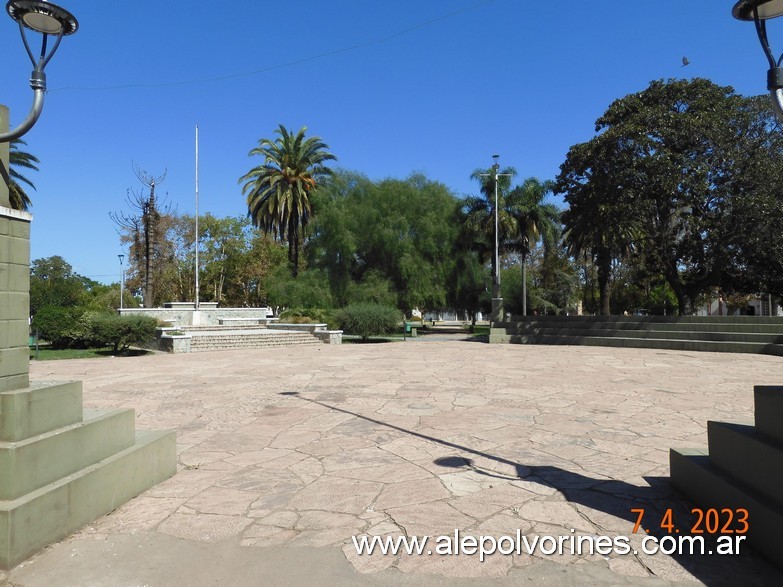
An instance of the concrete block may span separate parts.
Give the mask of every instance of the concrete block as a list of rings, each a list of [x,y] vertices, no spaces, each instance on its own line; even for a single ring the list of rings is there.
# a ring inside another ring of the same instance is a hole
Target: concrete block
[[[0,348],[0,377],[17,375],[22,374],[29,373],[29,349],[26,343],[24,347]]]
[[[780,529],[783,523],[783,512],[774,505],[745,486],[739,484],[710,464],[710,458],[705,451],[671,449],[670,454],[670,464],[672,485],[687,496],[698,506],[703,509],[711,508],[736,510],[743,508],[747,510],[749,527],[746,535],[749,544],[776,565],[783,568],[783,552],[780,548]]]
[[[6,320],[0,323],[0,348],[8,348],[24,346],[28,346],[29,338],[29,330],[28,319],[22,320]]]
[[[165,432],[137,432],[134,446],[34,492],[12,501],[0,501],[0,569],[7,570],[25,560],[47,545],[61,539],[156,484],[176,473],[176,452],[175,431]]]
[[[783,512],[783,446],[757,433],[753,426],[740,424],[709,421],[708,426],[709,453],[712,464],[732,477],[738,479],[771,501],[777,503]]]
[[[23,374],[1,377],[0,378],[0,393],[22,389],[26,389],[29,385],[29,373],[21,373]],[[2,435],[1,424],[0,425],[0,435]]]
[[[94,411],[86,414],[83,422],[29,438],[19,442],[0,442],[0,470],[4,473],[0,479],[0,500],[13,500],[47,485],[132,446],[135,441],[135,412],[130,408],[102,412]]]
[[[82,395],[82,382],[73,382],[35,382],[24,388],[0,393],[0,441],[16,442],[81,422],[83,418]]]
[[[754,391],[755,413],[755,422],[758,432],[771,438],[779,442],[783,442],[783,386],[755,386]]]

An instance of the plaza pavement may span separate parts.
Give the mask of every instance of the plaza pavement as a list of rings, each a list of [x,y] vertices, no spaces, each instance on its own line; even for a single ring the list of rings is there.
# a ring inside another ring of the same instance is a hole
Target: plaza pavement
[[[658,585],[670,584],[757,585],[783,584],[783,576],[747,548],[741,556],[591,555],[494,555],[479,563],[478,556],[356,555],[351,535],[435,536],[460,530],[473,536],[523,534],[529,536],[628,535],[637,548],[643,534],[632,534],[636,508],[645,508],[644,526],[655,528],[666,509],[672,508],[677,525],[688,526],[690,505],[668,485],[668,448],[706,446],[706,420],[752,421],[753,385],[783,383],[783,358],[765,356],[590,347],[493,345],[467,341],[456,335],[432,336],[401,343],[329,345],[122,358],[32,362],[31,377],[36,380],[82,380],[86,408],[135,407],[138,428],[177,429],[178,474],[7,573],[0,572],[0,580],[15,585]]]

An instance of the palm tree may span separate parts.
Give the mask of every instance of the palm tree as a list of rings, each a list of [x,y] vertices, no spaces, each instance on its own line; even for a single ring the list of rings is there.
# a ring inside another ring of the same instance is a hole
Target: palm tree
[[[27,144],[21,139],[16,139],[10,142],[10,151],[9,155],[10,169],[9,197],[10,201],[10,207],[15,210],[28,211],[32,205],[31,200],[19,182],[25,183],[34,190],[35,188],[34,184],[27,178],[18,172],[17,168],[21,167],[38,171],[36,164],[40,162],[35,156],[29,153],[19,150],[19,145]]]
[[[607,316],[611,314],[610,303],[610,285],[613,260],[627,257],[631,252],[637,232],[633,223],[622,221],[622,213],[614,203],[595,194],[587,194],[585,189],[584,198],[571,197],[569,202],[570,206],[563,214],[563,223],[565,227],[565,243],[569,254],[575,257],[582,255],[592,258],[598,273],[600,308],[601,315]]]
[[[275,139],[261,139],[258,146],[249,152],[250,156],[259,155],[263,157],[263,163],[253,168],[238,181],[244,182],[243,191],[247,198],[248,213],[254,225],[266,232],[272,232],[275,237],[288,242],[288,255],[292,276],[296,277],[298,273],[300,240],[313,212],[309,194],[316,188],[319,180],[333,173],[323,164],[328,160],[337,160],[335,156],[325,150],[329,148],[319,137],[305,138],[306,126],[295,134],[280,125],[275,131],[279,136]]]
[[[546,250],[555,245],[560,233],[560,212],[554,204],[544,202],[547,195],[553,192],[554,182],[547,180],[543,182],[536,178],[528,178],[522,184],[513,189],[509,195],[508,204],[510,212],[516,220],[518,237],[516,248],[521,254],[522,281],[523,293],[523,315],[527,315],[526,268],[526,260],[532,245],[542,240]]]
[[[470,178],[479,182],[481,196],[469,196],[465,201],[465,208],[468,224],[476,238],[474,246],[483,262],[486,262],[487,257],[491,257],[492,276],[500,269],[495,266],[494,245],[495,177],[495,168],[484,169],[478,168],[471,174]],[[516,170],[512,167],[506,167],[499,173],[497,190],[498,200],[498,257],[508,251],[515,251],[518,223],[512,212],[507,206],[506,195],[510,187],[512,179],[516,174]]]

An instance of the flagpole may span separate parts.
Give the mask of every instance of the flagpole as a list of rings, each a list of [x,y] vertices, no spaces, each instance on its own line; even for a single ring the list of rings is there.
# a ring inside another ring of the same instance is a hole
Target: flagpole
[[[199,229],[199,194],[198,171],[199,156],[198,153],[198,124],[195,128],[195,311],[199,310]]]

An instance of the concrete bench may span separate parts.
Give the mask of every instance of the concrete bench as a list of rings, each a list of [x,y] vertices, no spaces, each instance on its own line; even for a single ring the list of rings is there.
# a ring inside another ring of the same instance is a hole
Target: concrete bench
[[[418,337],[418,329],[425,328],[424,322],[412,322],[404,321],[404,336],[408,335],[413,338]]]

